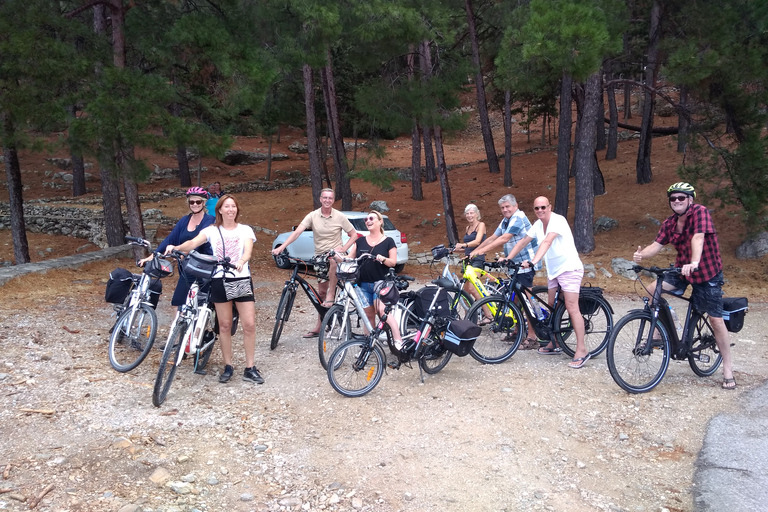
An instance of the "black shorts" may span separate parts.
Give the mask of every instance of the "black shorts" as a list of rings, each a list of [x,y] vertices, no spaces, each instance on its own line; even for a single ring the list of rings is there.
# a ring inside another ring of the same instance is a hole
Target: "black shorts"
[[[664,281],[674,286],[675,290],[667,292],[676,295],[682,295],[685,291],[688,285],[691,284],[692,288],[691,298],[694,306],[698,311],[707,313],[710,317],[719,318],[723,317],[723,303],[722,299],[723,295],[722,287],[724,283],[723,273],[721,271],[711,279],[703,283],[689,283],[681,276],[677,274],[669,274],[665,276]]]
[[[211,282],[210,295],[213,303],[242,302],[255,302],[252,283],[251,284],[251,294],[233,299],[231,301],[226,298],[226,293],[224,287],[224,278],[214,278]]]

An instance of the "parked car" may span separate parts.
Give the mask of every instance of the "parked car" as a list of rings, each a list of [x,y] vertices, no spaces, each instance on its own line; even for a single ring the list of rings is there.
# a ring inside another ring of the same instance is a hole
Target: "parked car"
[[[385,234],[395,241],[397,249],[397,264],[395,268],[398,273],[402,270],[409,257],[409,252],[406,235],[395,228],[391,220],[385,214],[383,217]],[[293,258],[306,260],[314,256],[314,247],[313,232],[307,228],[287,249],[288,255]],[[365,224],[366,212],[343,211],[342,213],[348,218],[357,232],[364,236],[369,234]],[[291,261],[281,255],[274,256],[277,267],[285,269],[291,267]],[[278,235],[272,244],[273,249],[282,244],[292,232],[285,232]],[[347,241],[349,237],[343,232],[343,242]]]

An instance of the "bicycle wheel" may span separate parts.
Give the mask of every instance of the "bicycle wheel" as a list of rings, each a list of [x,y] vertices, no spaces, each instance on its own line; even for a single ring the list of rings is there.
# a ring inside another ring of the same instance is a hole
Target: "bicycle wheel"
[[[490,323],[481,326],[482,330],[470,353],[477,361],[486,364],[495,364],[503,362],[512,357],[519,347],[524,335],[525,327],[522,313],[516,304],[499,297],[487,297],[475,302],[467,315],[466,319],[479,325],[483,319],[483,307],[487,306],[493,315],[493,319]]]
[[[386,356],[380,346],[376,343],[372,344],[369,339],[347,341],[336,348],[330,357],[327,372],[330,384],[337,392],[347,397],[360,397],[374,389],[380,380],[385,370]]]
[[[177,369],[176,363],[180,352],[186,343],[189,327],[189,323],[185,321],[181,321],[176,324],[163,352],[153,390],[152,401],[153,405],[158,407],[164,402],[171,385]]]
[[[446,288],[445,290],[448,295],[450,312],[452,317],[458,319],[464,319],[473,304],[474,300],[466,291],[458,288]]]
[[[157,330],[157,319],[155,311],[151,306],[142,303],[136,310],[132,308],[126,309],[118,319],[110,336],[108,350],[109,361],[112,367],[119,372],[127,372],[137,367],[147,356],[153,345]]]
[[[214,348],[216,336],[214,331],[214,327],[216,324],[216,313],[213,306],[209,306],[211,309],[208,322],[201,342],[201,346],[196,350],[194,360],[194,372],[200,374],[205,374],[204,370],[207,365]]]
[[[585,326],[585,342],[587,350],[592,357],[596,357],[606,349],[613,326],[613,319],[610,307],[604,299],[592,297],[580,297],[579,304]],[[571,326],[570,317],[562,301],[556,309],[554,313],[555,336],[558,344],[568,356],[574,357],[576,348],[576,338]]]
[[[318,336],[318,353],[321,365],[325,369],[327,369],[327,362],[330,356],[337,347],[342,343],[348,340],[352,339],[353,333],[361,333],[360,320],[356,310],[354,307],[345,313],[345,306],[341,304],[335,304],[328,311],[323,318]]]
[[[273,350],[277,347],[285,322],[290,314],[290,309],[293,303],[293,295],[295,296],[296,291],[287,286],[283,290],[276,313],[276,318],[271,340],[270,349]]]
[[[436,374],[445,367],[452,357],[453,353],[446,349],[441,339],[430,334],[429,341],[430,345],[426,347],[423,354],[419,359],[419,364],[423,371],[428,374]]]
[[[657,322],[657,328],[660,338],[652,341],[651,351],[646,350],[646,342],[652,338],[650,331],[651,321],[651,313],[646,311],[635,311],[629,313],[618,321],[609,339],[607,350],[607,363],[612,377],[619,386],[630,393],[643,393],[651,390],[661,381],[668,367],[670,358],[670,344],[668,332],[663,323]]]
[[[688,356],[689,364],[696,375],[703,377],[710,376],[715,373],[722,361],[722,357],[716,344],[715,336],[707,317],[699,313],[694,311],[691,316],[690,325],[693,325],[691,349]]]

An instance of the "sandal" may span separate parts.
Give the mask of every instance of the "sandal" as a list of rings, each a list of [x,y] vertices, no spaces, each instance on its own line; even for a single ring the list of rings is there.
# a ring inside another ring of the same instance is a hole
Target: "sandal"
[[[587,361],[591,358],[591,354],[587,352],[587,355],[583,357],[579,358],[575,358],[567,365],[571,368],[574,369],[578,369],[582,368]]]
[[[521,350],[530,350],[539,347],[540,345],[539,341],[537,339],[527,338],[521,344],[519,348]]]
[[[722,384],[722,389],[729,390],[735,390],[736,388],[736,383],[735,378],[724,378]]]
[[[553,347],[543,346],[545,347],[540,347],[537,352],[542,355],[558,355],[562,353],[562,349],[559,347]]]
[[[316,338],[319,336],[319,332],[311,331],[310,331],[301,337],[305,339]]]
[[[493,319],[487,316],[483,316],[483,317],[477,325],[479,326],[483,326],[488,325],[493,321]]]

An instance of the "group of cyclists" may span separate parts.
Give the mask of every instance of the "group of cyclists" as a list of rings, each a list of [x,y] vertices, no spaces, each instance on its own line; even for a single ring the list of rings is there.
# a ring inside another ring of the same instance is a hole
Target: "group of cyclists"
[[[554,212],[548,197],[537,197],[533,204],[536,220],[531,223],[512,194],[506,194],[497,201],[503,218],[489,237],[476,204],[466,205],[465,214],[468,224],[461,242],[455,248],[463,249],[471,264],[481,266],[487,254],[503,249],[503,260],[511,260],[522,266],[517,278],[523,286],[532,287],[535,272],[546,265],[548,295],[551,306],[557,290],[561,289],[576,338],[576,351],[568,367],[580,369],[591,358],[584,341],[585,327],[579,307],[579,297],[584,271],[567,218]],[[246,363],[242,379],[260,384],[265,382],[255,364],[255,307],[249,262],[255,237],[252,228],[238,222],[240,211],[235,197],[226,193],[216,200],[213,216],[205,212],[205,204],[210,198],[208,191],[194,186],[186,194],[190,210],[160,245],[157,251],[167,253],[174,249],[185,252],[195,249],[222,259],[226,256],[237,268],[233,275],[224,276],[224,269],[218,269],[210,288],[220,325],[221,347],[225,368],[218,379],[227,383],[233,375],[231,334],[232,304],[236,307],[243,327]],[[671,243],[677,250],[676,266],[682,267],[682,275],[670,277],[664,282],[664,291],[680,294],[691,284],[694,307],[709,315],[723,362],[723,389],[735,389],[729,338],[723,319],[722,295],[723,275],[717,235],[708,208],[694,203],[696,195],[693,185],[679,181],[668,188],[667,195],[672,214],[663,222],[654,243],[634,252],[633,259],[637,263],[658,253],[664,245]],[[360,237],[344,214],[333,208],[336,193],[328,187],[320,192],[321,207],[309,213],[284,243],[272,250],[274,256],[280,255],[306,228],[313,231],[316,256],[330,251],[351,256],[365,252],[374,256],[361,264],[359,286],[369,319],[383,312],[383,305],[374,300],[376,283],[383,280],[388,270],[396,265],[397,257],[395,242],[384,234],[382,214],[372,210],[365,220],[369,235]],[[328,277],[319,283],[319,291],[328,307],[333,303],[336,289],[336,257],[331,260]],[[537,348],[540,355],[561,355],[562,349],[552,342],[540,347],[537,339],[528,339],[530,348]],[[181,276],[171,303],[175,306],[183,305],[189,285]],[[396,346],[402,341],[394,317],[390,325]],[[322,319],[318,318],[316,326],[302,337],[309,338],[318,337]],[[342,243],[342,232],[349,236],[347,243]],[[234,286],[240,290],[234,298],[231,292]]]

